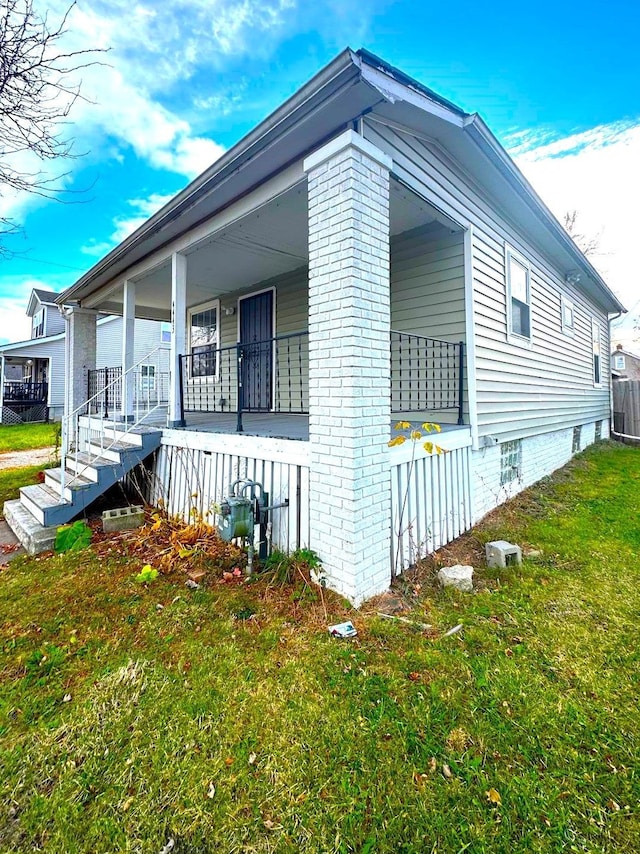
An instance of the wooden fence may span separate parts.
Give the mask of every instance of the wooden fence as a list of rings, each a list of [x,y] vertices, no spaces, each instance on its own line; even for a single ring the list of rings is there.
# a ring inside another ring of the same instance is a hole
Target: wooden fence
[[[612,383],[614,421],[613,430],[617,433],[632,437],[640,437],[640,380],[619,380]]]

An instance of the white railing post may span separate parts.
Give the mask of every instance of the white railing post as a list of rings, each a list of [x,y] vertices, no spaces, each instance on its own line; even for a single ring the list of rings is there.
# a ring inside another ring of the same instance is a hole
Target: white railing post
[[[123,379],[121,391],[121,420],[125,422],[132,421],[134,414],[134,403],[135,377],[132,370],[134,359],[135,313],[135,299],[136,291],[134,282],[128,280],[124,281],[123,297],[122,360],[122,375]]]
[[[180,388],[181,355],[185,354],[186,332],[186,296],[187,274],[187,260],[185,256],[175,252],[172,257],[172,298],[171,317],[172,329],[170,351],[170,377],[168,427],[183,427],[183,414],[181,409]]]

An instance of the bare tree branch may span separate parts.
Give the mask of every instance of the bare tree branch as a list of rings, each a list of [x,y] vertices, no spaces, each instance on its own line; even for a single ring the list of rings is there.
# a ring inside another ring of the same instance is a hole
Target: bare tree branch
[[[42,164],[60,159],[64,160],[79,156],[73,150],[73,141],[66,133],[72,108],[81,97],[78,71],[100,63],[92,58],[103,51],[96,49],[65,51],[62,47],[67,30],[67,21],[75,3],[71,5],[57,25],[51,25],[46,14],[43,18],[34,9],[32,0],[0,0],[0,201],[9,191],[30,193],[49,199],[59,199],[68,171],[53,176],[42,169],[26,170],[20,165],[20,158],[27,153]],[[0,215],[0,234],[14,231],[16,227],[8,218]]]
[[[594,235],[587,235],[580,230],[578,224],[578,212],[576,210],[566,212],[563,218],[563,224],[566,231],[576,244],[583,254],[587,257],[599,254],[599,250],[602,233],[600,232]]]

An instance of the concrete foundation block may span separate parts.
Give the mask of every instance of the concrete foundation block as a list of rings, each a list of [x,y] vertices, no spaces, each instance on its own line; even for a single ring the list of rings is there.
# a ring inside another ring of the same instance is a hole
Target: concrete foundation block
[[[512,544],[506,541],[501,540],[487,543],[485,547],[487,564],[490,567],[504,568],[511,565],[522,565],[522,550],[518,545]]]
[[[133,506],[104,511],[102,515],[103,532],[113,532],[134,529],[143,525],[145,520],[144,513],[144,508],[140,505],[133,505]]]

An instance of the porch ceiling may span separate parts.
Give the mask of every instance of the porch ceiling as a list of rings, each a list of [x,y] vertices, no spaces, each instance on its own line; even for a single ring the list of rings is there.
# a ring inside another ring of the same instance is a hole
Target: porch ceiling
[[[221,230],[194,247],[187,253],[187,303],[189,307],[242,290],[305,266],[308,262],[308,222],[306,182],[303,182],[251,214]],[[431,206],[392,178],[390,192],[391,236],[396,235],[420,226],[433,224],[434,228],[452,225]],[[171,300],[171,263],[170,259],[136,278],[136,316],[169,321]],[[105,313],[122,314],[122,287],[96,307]]]

